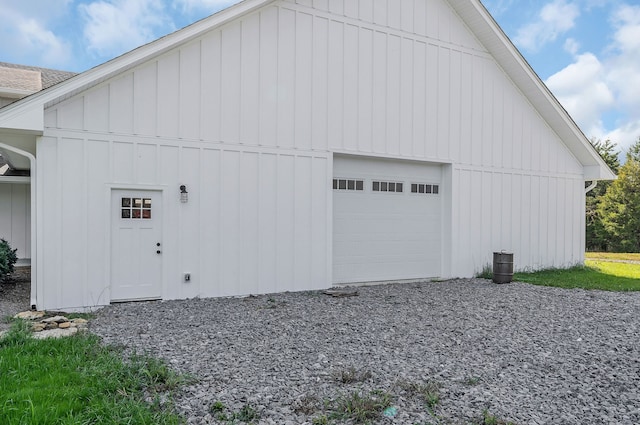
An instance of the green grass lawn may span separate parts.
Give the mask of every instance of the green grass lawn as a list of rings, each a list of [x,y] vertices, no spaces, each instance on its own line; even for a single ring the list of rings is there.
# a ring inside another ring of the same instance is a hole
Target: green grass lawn
[[[568,269],[552,269],[529,273],[514,273],[514,280],[533,284],[566,288],[573,288],[594,289],[614,291],[640,291],[640,264],[636,264],[606,261],[606,259],[627,260],[638,258],[639,254],[606,254],[608,255],[594,256],[588,255],[587,258],[598,258],[598,260],[586,259],[585,265]]]
[[[636,261],[640,261],[640,253],[616,253],[594,252],[587,252],[584,257],[588,260],[617,260]]]
[[[160,403],[161,395],[167,395],[185,380],[170,370],[160,361],[147,357],[135,356],[123,362],[122,351],[102,345],[98,337],[87,333],[80,333],[73,336],[59,339],[37,340],[30,338],[27,323],[16,322],[8,334],[0,338],[0,416],[2,425],[89,424],[179,424],[185,422],[171,411],[171,402]],[[155,401],[150,403],[144,400],[149,396]]]

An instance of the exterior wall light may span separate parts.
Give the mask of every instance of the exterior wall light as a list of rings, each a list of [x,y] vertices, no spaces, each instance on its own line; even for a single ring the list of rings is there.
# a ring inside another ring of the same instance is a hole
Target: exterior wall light
[[[180,201],[183,203],[187,203],[188,201],[188,193],[185,185],[181,185],[180,188]]]

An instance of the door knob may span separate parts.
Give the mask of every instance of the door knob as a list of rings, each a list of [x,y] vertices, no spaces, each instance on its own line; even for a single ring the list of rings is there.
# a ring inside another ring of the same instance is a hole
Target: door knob
[[[156,245],[159,247],[162,245],[158,242]]]
[[[161,251],[159,250],[156,251],[157,254],[161,254]]]

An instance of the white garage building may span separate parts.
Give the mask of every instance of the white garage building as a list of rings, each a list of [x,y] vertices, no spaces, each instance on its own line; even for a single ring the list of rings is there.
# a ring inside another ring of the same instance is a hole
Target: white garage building
[[[568,265],[583,262],[585,181],[614,178],[586,138],[513,46],[478,0],[248,0],[41,92],[0,109],[0,152],[22,157],[30,171],[32,244],[32,304],[42,309],[82,308],[126,300],[207,297],[327,288],[337,283],[471,276],[490,263],[493,250],[513,251],[517,269]]]

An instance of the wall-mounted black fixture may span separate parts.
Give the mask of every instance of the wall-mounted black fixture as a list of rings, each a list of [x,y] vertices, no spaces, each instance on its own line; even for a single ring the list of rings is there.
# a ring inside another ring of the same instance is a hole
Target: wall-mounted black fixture
[[[180,188],[180,201],[183,203],[187,203],[188,201],[188,193],[185,185],[181,185]]]

